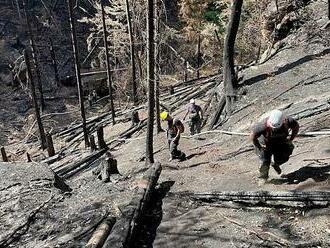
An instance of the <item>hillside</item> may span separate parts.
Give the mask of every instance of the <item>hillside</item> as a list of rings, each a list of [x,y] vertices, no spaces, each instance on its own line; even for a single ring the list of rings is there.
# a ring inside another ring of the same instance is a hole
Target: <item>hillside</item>
[[[161,82],[161,109],[170,108],[171,115],[182,120],[192,95],[208,117],[201,133],[193,136],[189,135],[188,121],[184,121],[185,129],[178,146],[187,156],[186,161],[170,160],[165,132],[154,133],[154,156],[162,171],[156,178],[157,185],[149,182],[151,170],[145,161],[147,107],[144,101],[135,107],[123,100],[116,102],[117,123],[112,126],[108,103],[104,98],[87,108],[87,126],[90,134],[95,136],[99,150],[92,151],[84,146],[82,129],[76,99],[64,99],[51,101],[45,114],[56,113],[43,118],[52,134],[56,153],[49,158],[46,150],[41,151],[32,117],[33,110],[28,108],[20,116],[15,112],[29,104],[28,97],[20,91],[12,92],[10,86],[1,87],[1,99],[8,99],[10,103],[1,100],[1,130],[7,130],[5,135],[1,135],[0,143],[6,147],[10,163],[0,162],[0,206],[0,247],[85,247],[94,232],[108,216],[116,217],[116,222],[103,247],[259,247],[330,247],[330,231],[329,200],[330,186],[330,30],[327,14],[327,4],[324,0],[306,1],[302,8],[304,13],[308,13],[297,28],[292,29],[261,56],[261,60],[239,67],[239,91],[231,116],[222,114],[215,129],[210,128],[210,122],[218,107],[217,94],[223,90],[222,73],[182,82],[168,79]],[[259,161],[249,136],[253,125],[273,109],[280,109],[297,120],[300,125],[299,135],[294,141],[295,149],[288,162],[281,166],[282,174],[278,176],[271,167],[269,180],[263,184],[259,184]],[[284,199],[272,202],[263,197],[253,201],[247,200],[218,201],[212,198],[204,199],[197,196],[215,193],[265,192],[276,195],[285,193],[316,194],[324,195],[326,201],[312,201],[307,199],[292,201]],[[120,174],[110,175],[110,181],[105,183],[97,179],[93,172],[104,160],[105,149],[101,149],[97,133],[98,128],[103,128],[105,144],[116,161]],[[64,87],[57,90],[58,96],[72,96],[74,89]],[[133,127],[131,123],[132,110],[138,111],[140,123]],[[138,218],[129,223],[129,229],[124,225],[131,215]],[[130,241],[119,242],[126,231]],[[174,95],[167,92],[169,83],[174,87]],[[149,195],[143,194],[142,200],[136,197],[154,187]],[[27,151],[31,156],[33,162],[25,162]],[[133,210],[136,198],[138,208]],[[268,11],[272,11],[275,6],[270,5]],[[162,128],[166,130],[166,124],[162,121]],[[176,20],[173,16],[171,22],[175,25]]]

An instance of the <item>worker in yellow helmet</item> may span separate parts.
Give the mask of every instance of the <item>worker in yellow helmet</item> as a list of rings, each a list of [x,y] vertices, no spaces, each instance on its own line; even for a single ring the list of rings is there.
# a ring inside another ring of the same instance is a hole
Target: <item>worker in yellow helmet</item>
[[[185,132],[184,131],[184,126],[182,122],[178,119],[174,118],[172,118],[168,112],[165,111],[160,114],[160,118],[162,121],[166,121],[168,126],[166,134],[168,142],[171,158],[170,156],[170,161],[174,159],[176,159],[185,160],[186,156],[182,151],[178,150],[178,147],[181,133]]]

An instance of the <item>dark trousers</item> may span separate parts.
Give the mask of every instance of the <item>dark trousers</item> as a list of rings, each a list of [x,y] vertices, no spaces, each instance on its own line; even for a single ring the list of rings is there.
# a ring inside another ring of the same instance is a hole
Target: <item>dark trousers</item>
[[[183,154],[184,153],[179,150],[178,151],[179,140],[174,141],[173,139],[169,138],[168,139],[168,143],[171,156],[172,159],[180,158],[178,159],[182,158]]]
[[[257,154],[259,157],[261,161],[261,166],[259,170],[260,174],[260,177],[264,178],[268,178],[269,171],[272,155],[274,159],[274,165],[272,166],[278,166],[288,161],[290,156],[293,152],[294,146],[289,140],[288,142],[283,144],[271,147],[266,147],[266,149],[257,149]]]
[[[190,129],[190,134],[193,135],[197,133],[200,133],[201,131],[201,119],[199,118],[192,118],[189,123]]]

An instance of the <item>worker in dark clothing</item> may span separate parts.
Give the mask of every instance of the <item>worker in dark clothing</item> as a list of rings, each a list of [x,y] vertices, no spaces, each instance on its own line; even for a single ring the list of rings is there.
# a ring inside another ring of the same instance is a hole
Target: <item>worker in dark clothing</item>
[[[259,178],[266,180],[268,179],[270,164],[278,174],[281,174],[281,170],[280,165],[288,161],[290,156],[293,152],[294,146],[292,142],[298,133],[299,131],[299,125],[297,121],[291,117],[285,115],[282,111],[278,110],[273,110],[264,120],[256,125],[251,135],[251,138],[256,149],[257,154],[261,161],[261,165],[259,170],[260,174]],[[271,158],[273,155],[274,163],[271,164]]]
[[[168,112],[163,112],[159,115],[162,121],[167,121],[168,126],[167,131],[167,137],[171,158],[170,156],[170,161],[174,159],[176,159],[185,160],[186,156],[182,151],[178,150],[178,147],[181,133],[185,132],[184,131],[184,126],[182,122],[178,119],[174,118],[171,117]]]
[[[186,118],[188,114],[189,116],[189,122],[190,130],[190,134],[193,135],[196,133],[200,133],[201,129],[202,121],[203,117],[203,113],[201,107],[195,104],[195,100],[193,99],[191,99],[190,104],[186,113],[183,119],[184,121]]]

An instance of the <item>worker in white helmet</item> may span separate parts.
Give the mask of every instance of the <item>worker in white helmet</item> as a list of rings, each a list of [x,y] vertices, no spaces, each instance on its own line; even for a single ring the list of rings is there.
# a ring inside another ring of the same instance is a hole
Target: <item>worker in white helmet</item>
[[[203,113],[201,108],[199,105],[195,104],[195,100],[191,98],[190,103],[190,104],[185,115],[183,119],[184,121],[186,118],[188,114],[189,116],[189,122],[190,130],[190,134],[193,135],[196,133],[200,133],[202,124],[203,117]]]
[[[281,170],[280,165],[288,161],[290,156],[293,152],[294,146],[292,142],[298,133],[299,131],[299,125],[297,121],[291,117],[285,115],[282,111],[278,110],[274,110],[261,122],[256,124],[251,135],[251,138],[256,149],[258,155],[261,161],[261,165],[259,170],[261,179],[268,180],[270,164],[278,174],[281,174]],[[271,159],[273,155],[274,163],[271,164]]]

